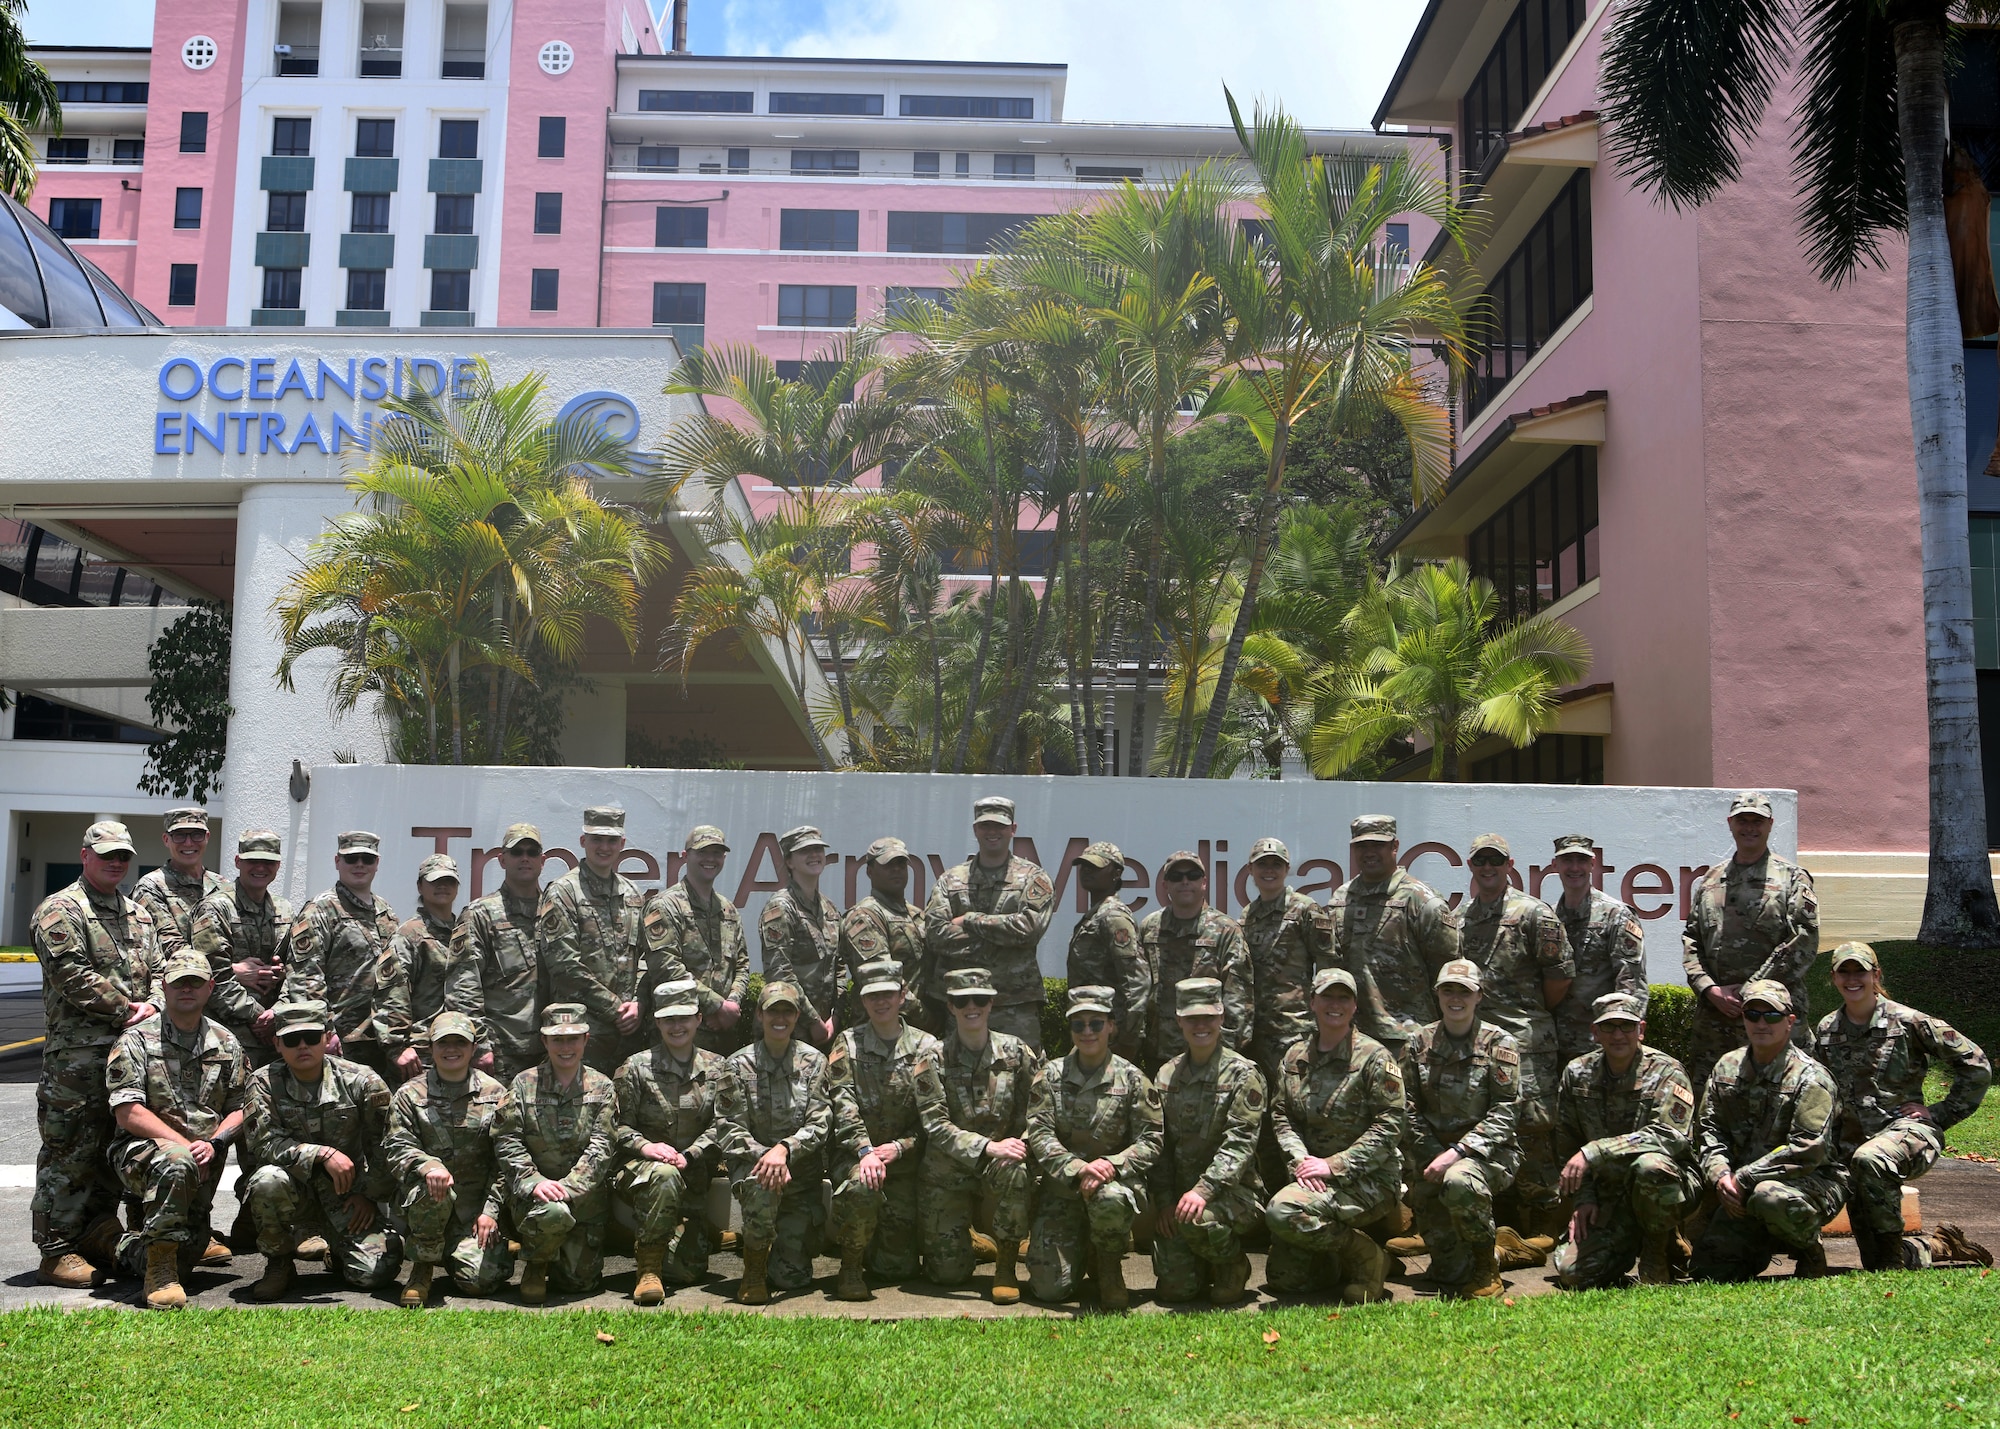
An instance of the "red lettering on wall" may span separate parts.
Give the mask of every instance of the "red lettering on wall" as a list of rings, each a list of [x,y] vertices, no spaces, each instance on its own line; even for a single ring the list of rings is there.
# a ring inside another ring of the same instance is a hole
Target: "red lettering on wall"
[[[1629,869],[1620,885],[1620,899],[1633,908],[1635,915],[1642,920],[1650,920],[1665,916],[1672,908],[1671,902],[1650,908],[1639,905],[1638,898],[1669,894],[1675,890],[1673,880],[1667,869],[1655,864],[1641,863]],[[1647,880],[1642,886],[1641,878]]]
[[[501,850],[474,848],[469,861],[470,866],[465,870],[468,893],[468,903],[482,897],[483,874],[486,863],[499,861]]]
[[[1690,915],[1692,890],[1696,882],[1708,871],[1709,865],[1702,865],[1694,867],[1680,866],[1679,895],[1679,914],[1684,922]]]
[[[1543,898],[1542,889],[1547,879],[1556,874],[1553,865],[1548,866],[1530,865],[1526,889],[1530,895],[1539,899]],[[1561,897],[1559,888],[1558,897]]]
[[[566,848],[558,847],[547,847],[545,851],[547,858],[561,863],[567,871],[574,871],[578,866],[578,858],[573,852]]]
[[[685,851],[677,850],[669,853],[663,882],[669,886],[681,879],[687,858]]]
[[[615,871],[631,876],[626,865],[636,860],[635,868],[639,871],[638,876],[632,879],[635,883],[641,882],[656,883],[660,880],[660,867],[655,857],[647,851],[629,848],[621,852]]]
[[[469,839],[474,831],[469,827],[423,826],[412,826],[411,836],[417,838],[432,838],[434,845],[433,853],[446,854],[450,852],[448,844],[451,839]]]
[[[845,859],[844,873],[845,907],[851,907],[858,901],[857,888],[859,879],[866,863],[865,856],[848,855]]]
[[[733,901],[741,909],[752,894],[775,892],[784,886],[786,873],[776,834],[766,832],[759,835],[746,861],[743,874]],[[773,871],[771,878],[761,879],[757,875],[761,863],[768,858]]]
[[[1316,858],[1307,860],[1297,866],[1296,873],[1303,880],[1314,870],[1323,868],[1328,876],[1325,881],[1307,881],[1299,884],[1299,891],[1309,896],[1323,890],[1329,893],[1346,881],[1340,864],[1330,859]]]
[[[1135,858],[1127,856],[1126,861],[1126,873],[1120,885],[1121,894],[1124,890],[1149,888],[1151,884],[1146,865]],[[1129,908],[1135,911],[1145,907],[1150,899],[1142,893],[1135,897],[1125,897],[1124,900]]]

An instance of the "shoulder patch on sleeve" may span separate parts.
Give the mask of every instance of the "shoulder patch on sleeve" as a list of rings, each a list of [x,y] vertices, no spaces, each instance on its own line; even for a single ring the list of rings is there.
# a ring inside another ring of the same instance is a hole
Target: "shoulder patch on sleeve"
[[[1798,1127],[1809,1135],[1816,1135],[1826,1127],[1834,1109],[1834,1094],[1831,1088],[1816,1078],[1802,1089],[1797,1104],[1794,1120]]]

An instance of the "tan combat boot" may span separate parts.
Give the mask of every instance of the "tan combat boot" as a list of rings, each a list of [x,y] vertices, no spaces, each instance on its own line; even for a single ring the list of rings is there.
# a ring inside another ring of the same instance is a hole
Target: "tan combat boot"
[[[1095,1262],[1100,1308],[1105,1311],[1124,1311],[1130,1308],[1130,1296],[1121,1271],[1125,1253],[1100,1250],[1095,1251]]]
[[[300,1260],[325,1260],[329,1253],[326,1242],[326,1237],[322,1235],[309,1235],[292,1249],[293,1258]]]
[[[522,1303],[529,1305],[539,1305],[544,1303],[547,1295],[548,1263],[544,1261],[529,1261],[525,1263],[519,1289]]]
[[[45,1284],[67,1288],[89,1288],[99,1283],[99,1272],[85,1259],[74,1252],[66,1252],[56,1256],[44,1256],[39,1263],[38,1278]]]
[[[1398,1257],[1420,1256],[1428,1254],[1428,1247],[1422,1234],[1412,1234],[1392,1236],[1384,1243],[1383,1248],[1388,1254]]]
[[[635,1246],[635,1256],[637,1275],[633,1296],[635,1303],[642,1305],[657,1305],[665,1299],[665,1292],[661,1274],[667,1247],[663,1244],[640,1243]]]
[[[1348,1240],[1340,1251],[1341,1269],[1344,1279],[1342,1298],[1344,1303],[1357,1305],[1374,1303],[1382,1298],[1386,1267],[1383,1252],[1367,1234],[1358,1230],[1350,1230]]]
[[[994,1278],[992,1290],[992,1301],[996,1304],[1017,1304],[1021,1293],[1016,1274],[1017,1244],[1011,1240],[1003,1244],[996,1245]]]
[[[1502,1226],[1496,1230],[1495,1247],[1496,1262],[1502,1271],[1538,1267],[1546,1264],[1547,1252],[1519,1234],[1512,1227]]]
[[[998,1251],[994,1238],[974,1228],[970,1233],[970,1242],[976,1263],[996,1263]]]
[[[746,1239],[742,1242],[742,1256],[744,1264],[744,1273],[737,1297],[738,1303],[749,1305],[762,1305],[770,1302],[767,1274],[770,1245],[751,1242]]]
[[[176,1309],[185,1306],[187,1297],[178,1277],[179,1245],[165,1241],[152,1241],[147,1244],[147,1259],[143,1293],[146,1306],[155,1309]]]
[[[400,1303],[405,1309],[422,1309],[428,1301],[435,1269],[432,1264],[424,1262],[413,1262],[408,1280],[401,1294]]]
[[[1985,1267],[1992,1267],[1995,1258],[1988,1248],[1966,1236],[1961,1227],[1950,1223],[1939,1223],[1930,1235],[1932,1253],[1935,1260],[1973,1262]],[[1901,1237],[1898,1233],[1893,1237],[1900,1243]]]
[[[105,1214],[94,1221],[77,1242],[77,1251],[89,1262],[105,1271],[107,1275],[116,1275],[118,1248],[124,1234],[124,1226],[115,1215]]]
[[[1672,1232],[1656,1232],[1648,1231],[1644,1233],[1638,1264],[1638,1283],[1642,1285],[1670,1285],[1674,1281],[1672,1261],[1674,1248],[1674,1236]]]
[[[202,1266],[219,1266],[229,1264],[233,1258],[233,1252],[230,1246],[223,1240],[210,1236],[205,1249],[198,1258],[198,1264]]]
[[[1823,1278],[1830,1274],[1824,1246],[1816,1233],[1809,1245],[1794,1252],[1793,1278]]]
[[[1493,1245],[1485,1245],[1476,1253],[1471,1271],[1459,1292],[1464,1298],[1489,1298],[1504,1295],[1505,1288]]]
[[[1250,1263],[1247,1255],[1240,1251],[1234,1260],[1226,1265],[1216,1268],[1209,1294],[1210,1303],[1219,1306],[1234,1305],[1244,1298],[1251,1269]]]
[[[287,1254],[266,1255],[264,1273],[252,1288],[253,1299],[267,1303],[280,1299],[290,1288],[294,1277],[294,1269],[291,1256]]]
[[[864,1268],[865,1247],[848,1248],[843,1246],[841,1254],[841,1266],[834,1298],[846,1302],[867,1302],[874,1298],[866,1280]]]
[[[725,1229],[718,1232],[718,1249],[723,1252],[737,1252],[739,1248],[739,1237],[737,1231]]]

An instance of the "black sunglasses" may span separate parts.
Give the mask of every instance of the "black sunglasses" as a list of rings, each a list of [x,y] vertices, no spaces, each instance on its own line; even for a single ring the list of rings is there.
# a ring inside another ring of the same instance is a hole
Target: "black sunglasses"
[[[1469,863],[1475,867],[1492,867],[1504,865],[1507,861],[1505,857],[1498,855],[1482,855],[1469,858]]]
[[[1788,1012],[1776,1009],[1767,1009],[1760,1011],[1745,1009],[1743,1016],[1746,1021],[1763,1022],[1769,1024],[1776,1024],[1782,1022],[1792,1014]]]
[[[1099,1017],[1094,1018],[1079,1018],[1071,1019],[1068,1024],[1070,1029],[1073,1033],[1086,1033],[1094,1035],[1104,1030],[1107,1024],[1106,1019]]]
[[[341,861],[351,866],[364,866],[373,865],[378,862],[378,855],[366,853],[349,853],[340,855]]]
[[[1184,866],[1164,875],[1166,882],[1187,882],[1198,881],[1206,876],[1204,872],[1197,868],[1188,868]]]
[[[948,999],[952,1007],[959,1009],[988,1007],[994,999],[988,995],[962,995],[952,997]]]
[[[281,1034],[279,1040],[286,1048],[296,1048],[321,1042],[324,1038],[324,1032],[319,1030],[313,1031],[300,1031]]]

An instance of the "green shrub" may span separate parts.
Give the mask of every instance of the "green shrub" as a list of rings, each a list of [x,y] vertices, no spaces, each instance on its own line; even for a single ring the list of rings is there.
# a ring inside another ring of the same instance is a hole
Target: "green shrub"
[[[1647,1011],[1645,1040],[1647,1044],[1685,1063],[1688,1057],[1694,1008],[1693,993],[1684,985],[1650,984],[1649,989],[1650,998]]]

